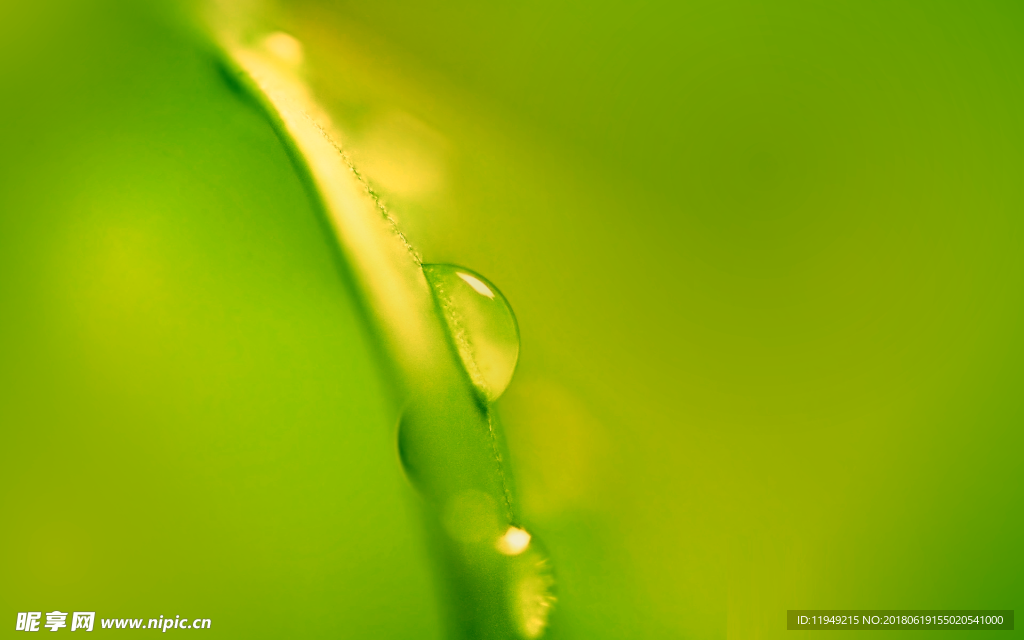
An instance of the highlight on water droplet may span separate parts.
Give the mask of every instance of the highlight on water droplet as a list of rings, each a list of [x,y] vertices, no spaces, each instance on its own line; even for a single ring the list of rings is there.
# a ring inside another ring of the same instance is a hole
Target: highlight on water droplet
[[[499,551],[506,555],[517,555],[523,552],[529,544],[531,539],[531,535],[523,529],[511,525],[506,532],[499,539],[496,546]]]
[[[493,300],[495,296],[494,292],[481,280],[474,276],[464,272],[460,272],[456,274],[474,289],[478,293],[488,298]]]
[[[444,264],[429,264],[422,267],[441,309],[450,334],[471,381],[486,402],[493,402],[504,392],[512,378],[519,355],[519,330],[513,311],[507,301],[497,288],[483,277],[465,268]]]

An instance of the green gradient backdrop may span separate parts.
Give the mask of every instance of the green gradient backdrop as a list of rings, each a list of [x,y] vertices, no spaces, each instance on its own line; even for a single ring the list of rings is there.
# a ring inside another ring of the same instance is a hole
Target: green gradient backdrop
[[[560,582],[552,638],[760,638],[784,636],[786,608],[1021,608],[1022,383],[1024,19],[1014,3],[686,3],[678,5],[296,3],[267,10],[264,24],[287,30],[305,43],[309,80],[348,138],[343,141],[427,262],[455,262],[479,271],[503,289],[517,313],[523,338],[520,368],[500,408],[527,523],[547,544]],[[442,633],[426,547],[393,447],[397,404],[331,243],[267,123],[226,84],[196,36],[162,14],[98,5],[3,16],[3,154],[0,164],[0,294],[2,298],[2,616],[25,610],[95,607],[103,616],[204,615],[223,637],[431,637]]]

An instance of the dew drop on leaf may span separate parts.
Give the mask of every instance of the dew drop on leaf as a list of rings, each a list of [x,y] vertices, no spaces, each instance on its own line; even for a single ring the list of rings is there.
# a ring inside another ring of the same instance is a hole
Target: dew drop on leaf
[[[549,618],[556,600],[553,591],[554,582],[549,559],[536,545],[531,545],[524,552],[516,555],[512,569],[513,574],[511,599],[512,615],[521,637],[530,640],[535,640],[543,636],[549,622]]]
[[[423,270],[441,309],[450,334],[469,377],[479,394],[489,403],[501,396],[511,380],[519,355],[519,331],[512,309],[500,291],[482,276],[462,267],[444,264],[423,265]]]

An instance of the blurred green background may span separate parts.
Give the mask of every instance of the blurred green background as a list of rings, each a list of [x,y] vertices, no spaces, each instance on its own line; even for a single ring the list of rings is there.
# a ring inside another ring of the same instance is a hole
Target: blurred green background
[[[549,549],[558,583],[551,638],[760,638],[784,636],[787,608],[1018,608],[1021,598],[1024,232],[1024,16],[1018,3],[860,2],[549,4],[304,2],[234,7],[302,42],[309,82],[346,137],[341,141],[427,262],[452,262],[481,272],[501,288],[517,313],[523,340],[519,369],[499,407],[526,523]],[[226,81],[190,17],[204,11],[96,2],[0,7],[0,132],[0,420],[5,438],[0,460],[0,601],[12,631],[16,611],[97,610],[99,617],[209,616],[214,637],[426,637],[444,634],[428,549],[393,444],[400,403],[332,240],[265,117]]]

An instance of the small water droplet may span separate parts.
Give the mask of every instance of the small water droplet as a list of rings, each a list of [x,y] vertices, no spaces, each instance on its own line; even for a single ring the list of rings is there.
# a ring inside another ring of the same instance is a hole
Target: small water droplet
[[[511,556],[520,554],[526,549],[529,544],[531,539],[531,535],[523,529],[511,525],[498,541],[497,548],[501,553]]]
[[[481,276],[465,268],[444,264],[423,265],[423,270],[441,308],[450,334],[470,378],[480,395],[489,403],[501,396],[511,380],[519,355],[519,334],[517,322],[508,302],[496,287]]]
[[[529,640],[534,640],[541,637],[547,628],[556,599],[553,591],[555,582],[548,557],[535,545],[531,545],[525,553],[515,557],[513,569],[513,582],[511,602],[513,618],[521,636]]]

